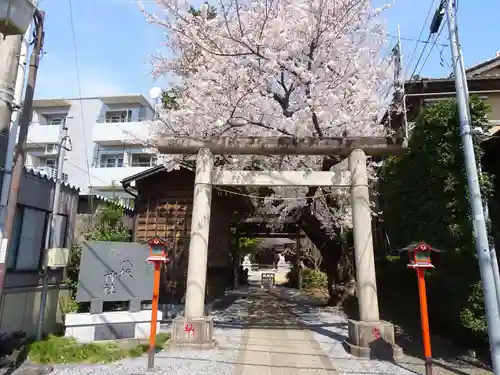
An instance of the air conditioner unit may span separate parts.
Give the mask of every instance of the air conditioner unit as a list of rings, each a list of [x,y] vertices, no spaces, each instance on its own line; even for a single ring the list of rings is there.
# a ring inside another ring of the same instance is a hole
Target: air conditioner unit
[[[45,155],[56,155],[58,152],[58,145],[56,144],[47,144],[45,148]]]
[[[48,268],[62,268],[68,266],[69,256],[69,248],[49,248],[46,254],[45,263]]]

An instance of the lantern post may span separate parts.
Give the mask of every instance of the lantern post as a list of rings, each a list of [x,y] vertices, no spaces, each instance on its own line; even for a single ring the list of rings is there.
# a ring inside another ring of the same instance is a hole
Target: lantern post
[[[148,240],[149,250],[149,255],[146,261],[154,264],[154,276],[152,302],[152,314],[150,332],[148,354],[148,370],[154,370],[154,361],[156,350],[157,320],[159,297],[159,289],[161,270],[161,265],[169,262],[167,249],[168,243],[160,237],[156,236]]]
[[[424,351],[426,375],[433,375],[432,364],[431,344],[429,323],[428,316],[428,310],[425,277],[425,270],[435,268],[431,261],[431,253],[439,251],[422,241],[416,244],[412,244],[403,250],[408,251],[409,263],[406,267],[415,269],[417,274],[420,307],[421,321]]]

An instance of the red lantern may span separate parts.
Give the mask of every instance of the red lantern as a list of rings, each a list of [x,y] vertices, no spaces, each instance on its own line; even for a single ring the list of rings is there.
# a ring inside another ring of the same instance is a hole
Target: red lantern
[[[163,239],[157,236],[155,236],[148,241],[149,249],[150,249],[148,258],[147,259],[148,262],[161,262],[168,263],[170,260],[168,252],[168,248],[171,247],[169,243]]]
[[[433,248],[425,242],[420,242],[415,246],[411,249],[409,249],[409,258],[410,262],[408,265],[409,268],[434,268],[431,262],[431,253],[439,251]]]

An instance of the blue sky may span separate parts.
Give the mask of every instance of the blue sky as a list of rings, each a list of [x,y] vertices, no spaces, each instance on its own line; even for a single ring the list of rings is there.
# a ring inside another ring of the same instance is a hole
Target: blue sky
[[[81,92],[83,96],[91,96],[141,93],[147,95],[149,89],[155,85],[168,87],[168,79],[164,78],[154,83],[149,74],[150,66],[148,62],[149,55],[162,49],[163,31],[157,26],[148,24],[134,0],[72,0],[77,53],[80,70]],[[69,0],[40,0],[39,5],[46,13],[46,27],[45,52],[40,67],[35,97],[42,98],[65,97],[79,97],[69,4]],[[466,66],[470,66],[495,56],[496,51],[500,50],[498,13],[500,15],[500,2],[496,0],[460,0],[459,5],[459,20],[460,34]],[[395,0],[392,7],[385,15],[390,33],[395,36],[399,23],[402,38],[417,39],[431,3],[437,4],[438,0]],[[436,46],[420,74],[426,76],[447,76],[451,73],[449,47]],[[403,60],[407,63],[416,43],[403,40]],[[439,38],[439,43],[448,44],[446,28]],[[420,42],[410,70],[412,71],[423,44]],[[388,2],[383,0],[373,0],[375,7]],[[427,25],[421,39],[426,39],[428,35]],[[200,4],[200,0],[195,0],[194,5]]]

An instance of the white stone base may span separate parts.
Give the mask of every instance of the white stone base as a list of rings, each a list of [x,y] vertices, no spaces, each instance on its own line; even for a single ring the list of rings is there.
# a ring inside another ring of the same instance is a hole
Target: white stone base
[[[71,313],[65,315],[65,337],[73,337],[79,342],[89,342],[96,341],[95,336],[96,326],[109,326],[114,324],[127,323],[134,324],[134,338],[145,338],[149,337],[150,331],[152,314],[150,310],[143,310],[139,312],[120,311],[116,312],[105,312],[100,314],[80,313]],[[157,333],[160,329],[160,322],[163,317],[162,311],[158,311],[157,316]]]

